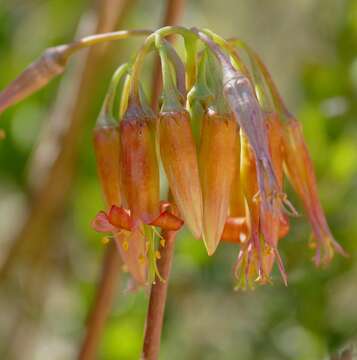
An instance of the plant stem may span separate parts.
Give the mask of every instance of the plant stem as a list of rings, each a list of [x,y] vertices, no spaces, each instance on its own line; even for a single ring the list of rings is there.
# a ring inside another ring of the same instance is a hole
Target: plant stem
[[[103,260],[101,277],[99,281],[93,305],[89,317],[87,325],[87,331],[84,338],[78,359],[81,360],[91,360],[96,358],[96,351],[98,347],[104,327],[106,321],[112,306],[118,284],[118,280],[120,276],[120,267],[121,261],[114,242],[111,242],[107,248]]]
[[[166,10],[164,17],[163,24],[168,25],[177,25],[181,18],[184,10],[185,0],[168,0]],[[154,71],[152,81],[153,86],[152,97],[152,107],[155,111],[157,109],[159,100],[159,95],[161,91],[162,86],[161,77],[161,66],[159,57],[157,55],[154,67]],[[173,42],[174,38],[173,36],[169,36],[166,40]]]
[[[159,355],[161,334],[162,330],[165,306],[166,302],[168,285],[174,251],[175,240],[177,233],[175,230],[170,232],[164,232],[163,236],[165,240],[165,246],[161,252],[161,259],[158,260],[158,269],[161,275],[166,280],[163,282],[158,280],[157,282],[153,284],[151,288],[149,304],[147,313],[143,349],[141,360],[157,360]]]

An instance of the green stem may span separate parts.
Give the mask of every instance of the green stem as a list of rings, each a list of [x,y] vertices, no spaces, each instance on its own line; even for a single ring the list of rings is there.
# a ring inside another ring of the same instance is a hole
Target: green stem
[[[129,66],[127,63],[120,66],[119,66],[112,77],[109,87],[108,91],[104,100],[102,110],[101,112],[104,117],[104,118],[108,119],[115,120],[115,117],[113,112],[114,108],[115,98],[117,90],[119,84],[121,79],[128,73]]]
[[[167,51],[168,51],[161,37],[157,33],[155,41],[155,45],[158,51],[160,56],[162,72],[163,86],[163,100],[162,111],[176,111],[182,109],[182,106],[180,102],[180,96],[176,87],[173,80],[172,73],[169,62]]]
[[[178,34],[182,36],[186,39],[190,37],[195,36],[190,30],[183,27],[177,26],[166,26],[154,32],[147,37],[143,45],[138,52],[135,59],[132,69],[132,76],[131,95],[132,99],[139,100],[139,81],[141,70],[143,66],[144,60],[146,55],[151,51],[158,35],[163,38],[173,34]]]

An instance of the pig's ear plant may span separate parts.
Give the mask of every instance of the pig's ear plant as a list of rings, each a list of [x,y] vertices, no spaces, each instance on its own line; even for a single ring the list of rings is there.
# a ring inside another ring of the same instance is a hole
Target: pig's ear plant
[[[70,44],[49,49],[5,89],[0,94],[0,112],[44,86],[53,78],[63,72],[69,57],[79,50],[103,42],[125,39],[134,36],[146,37],[133,61],[119,66],[113,76],[94,130],[93,140],[100,182],[105,200],[105,207],[93,218],[92,227],[115,243],[123,261],[137,288],[152,286],[150,303],[162,305],[157,307],[158,315],[148,312],[143,358],[153,359],[157,357],[162,323],[155,323],[155,316],[162,316],[173,249],[172,241],[179,230],[185,225],[196,239],[202,240],[209,256],[213,256],[219,244],[227,242],[237,245],[237,261],[233,265],[236,289],[254,288],[258,284],[270,284],[272,271],[276,262],[285,285],[288,280],[279,251],[279,244],[289,231],[289,217],[298,215],[283,189],[285,175],[300,198],[312,227],[312,245],[315,249],[314,261],[317,266],[329,263],[335,252],[347,255],[331,234],[319,199],[314,169],[303,135],[302,126],[287,109],[266,67],[260,58],[249,46],[239,39],[224,39],[207,29],[186,28],[174,26],[153,31],[143,30],[121,31],[90,36]],[[151,52],[157,52],[160,57],[163,83],[159,111],[150,108],[141,80],[146,56]],[[186,52],[184,61],[164,38],[175,33],[183,37]],[[164,171],[169,190],[166,197],[161,196],[160,164]],[[242,61],[240,53],[245,53],[248,64]],[[155,286],[161,286],[165,291],[155,291]]]

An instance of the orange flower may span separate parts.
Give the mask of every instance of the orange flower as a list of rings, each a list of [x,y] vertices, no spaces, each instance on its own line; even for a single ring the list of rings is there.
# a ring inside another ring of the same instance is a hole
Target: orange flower
[[[120,125],[121,155],[121,167],[123,194],[127,206],[135,223],[142,221],[147,224],[150,223],[159,216],[159,198],[160,194],[159,169],[155,149],[155,143],[153,129],[153,119],[147,117],[141,113],[136,113],[136,109],[129,108]]]
[[[120,145],[118,128],[116,124],[109,121],[99,125],[95,128],[93,138],[99,176],[108,208],[113,208],[113,204],[118,210],[121,203],[120,178]],[[132,232],[123,230],[119,232],[118,228],[110,223],[107,218],[105,212],[100,212],[93,222],[93,226],[97,231],[112,233],[119,251],[122,259],[135,280],[139,284],[144,284],[147,279],[147,263],[145,260],[145,238],[139,230]],[[122,213],[123,222],[120,227],[127,230],[131,227],[131,220],[128,214]]]
[[[189,118],[189,114],[185,111],[178,111],[176,112],[163,112],[160,114],[158,128],[161,159],[174,200],[183,219],[196,238],[200,238],[202,231],[202,196],[199,175],[196,147],[193,137]]]
[[[220,241],[229,210],[230,197],[232,182],[234,177],[236,164],[237,126],[235,120],[229,115],[220,115],[210,110],[205,115],[203,119],[199,157],[203,200],[203,238],[209,255],[212,255],[216,249]]]
[[[287,122],[283,123],[284,131],[284,162],[288,177],[295,190],[301,198],[310,221],[316,243],[316,254],[314,258],[316,265],[325,264],[331,260],[335,250],[346,257],[346,253],[341,246],[337,243],[332,234],[327,223],[318,195],[317,184],[312,162],[306,145],[303,137],[303,133],[301,125],[291,114]]]

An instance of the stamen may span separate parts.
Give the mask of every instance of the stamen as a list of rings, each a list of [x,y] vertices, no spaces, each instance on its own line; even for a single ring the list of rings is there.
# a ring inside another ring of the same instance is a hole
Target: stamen
[[[122,246],[124,250],[124,251],[128,251],[129,247],[129,243],[126,239],[124,242],[123,240]]]
[[[157,232],[154,226],[148,225],[144,225],[144,231],[146,235],[147,241],[147,255],[149,262],[149,281],[153,283],[154,284],[156,277],[161,281],[165,283],[165,279],[163,279],[158,269],[157,264],[157,259],[160,259],[161,255],[159,251],[157,250],[156,239]]]
[[[107,245],[111,240],[112,239],[108,236],[105,236],[101,238],[101,241],[103,245]]]

